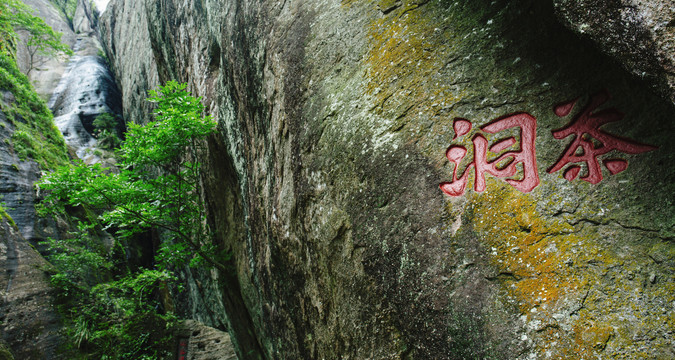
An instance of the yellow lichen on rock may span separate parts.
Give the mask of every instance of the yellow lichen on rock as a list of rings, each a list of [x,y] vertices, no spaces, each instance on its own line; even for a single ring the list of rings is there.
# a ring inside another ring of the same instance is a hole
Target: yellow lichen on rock
[[[566,276],[566,263],[580,256],[574,249],[583,243],[583,239],[575,232],[573,227],[559,220],[546,221],[535,211],[535,204],[529,201],[529,197],[507,186],[501,186],[492,180],[494,186],[477,198],[475,209],[476,218],[473,226],[482,236],[485,245],[490,247],[494,262],[501,273],[510,274],[516,280],[510,288],[510,294],[519,300],[519,307],[523,313],[528,313],[535,307],[555,305],[559,298],[579,289],[583,283],[582,279]]]
[[[643,304],[658,302],[668,299],[672,302],[674,296],[673,279],[665,279],[659,286],[649,287],[657,279],[655,274],[643,279],[638,278],[650,264],[640,257],[640,250],[607,246],[603,241],[602,229],[596,226],[571,225],[568,221],[554,217],[547,217],[537,211],[536,203],[531,195],[523,194],[494,178],[490,178],[487,191],[472,198],[473,226],[490,256],[491,264],[495,267],[496,277],[507,296],[518,308],[528,330],[527,336],[542,346],[533,350],[541,356],[547,355],[565,358],[594,358],[611,346],[611,352],[632,352],[640,347],[636,340],[673,327],[672,311],[668,317],[668,304],[664,303],[663,311],[647,308]],[[639,326],[631,319],[639,319]]]
[[[443,17],[442,10],[437,8],[435,3],[418,4],[414,1],[393,2],[383,0],[376,5],[383,14],[369,25],[369,35],[370,45],[366,58],[368,82],[366,92],[374,98],[374,110],[390,122],[389,131],[398,131],[405,126],[416,127],[425,126],[419,121],[410,121],[416,116],[433,116],[455,104],[462,95],[455,82],[444,71],[456,51],[454,47],[458,42],[457,35],[447,23],[448,19]],[[433,128],[420,131],[416,128],[411,130],[414,137],[423,137],[444,132],[436,126],[448,126],[445,122],[427,124]]]

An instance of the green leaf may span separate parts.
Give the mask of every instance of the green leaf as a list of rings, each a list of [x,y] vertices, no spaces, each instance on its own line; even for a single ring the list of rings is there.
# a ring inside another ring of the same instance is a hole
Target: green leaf
[[[73,337],[77,344],[87,344],[96,349],[112,349],[123,358],[157,357],[150,350],[153,332],[148,326],[169,321],[171,316],[163,318],[155,313],[155,307],[160,308],[155,295],[164,284],[177,281],[169,271],[188,265],[199,266],[206,264],[225,270],[223,263],[229,256],[227,251],[214,245],[208,228],[201,198],[201,165],[192,159],[199,157],[207,137],[215,132],[216,124],[210,116],[205,116],[202,103],[186,91],[186,85],[171,82],[151,93],[149,100],[156,104],[153,120],[144,125],[129,124],[126,139],[119,148],[120,168],[111,169],[99,165],[87,165],[80,161],[45,175],[38,186],[45,195],[41,205],[42,213],[65,214],[67,209],[80,208],[91,210],[80,217],[79,231],[69,240],[49,240],[46,244],[51,252],[49,259],[60,271],[52,280],[69,296],[74,296],[78,315],[83,314],[74,326]],[[112,269],[111,252],[95,246],[92,234],[102,228],[115,237],[117,244],[131,241],[151,229],[159,231],[162,240],[156,249],[155,268],[132,273],[126,272],[114,279],[92,276],[96,269]],[[107,117],[99,118],[96,125],[104,131],[112,131],[112,120]]]

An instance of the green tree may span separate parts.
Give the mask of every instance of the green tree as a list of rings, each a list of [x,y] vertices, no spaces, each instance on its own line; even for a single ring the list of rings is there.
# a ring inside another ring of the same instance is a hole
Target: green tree
[[[85,358],[110,359],[149,359],[166,358],[172,346],[171,335],[176,319],[172,313],[161,311],[162,305],[157,296],[158,292],[165,288],[165,283],[177,280],[169,272],[149,269],[141,269],[135,272],[116,270],[111,254],[96,238],[95,232],[91,226],[80,223],[79,229],[71,234],[72,238],[57,240],[50,239],[42,244],[46,246],[49,260],[56,270],[50,277],[51,285],[56,288],[56,303],[65,319],[65,333],[71,337],[73,349],[64,349],[68,358],[79,358],[78,353],[85,352]],[[114,279],[112,275],[114,269],[120,274]]]
[[[121,135],[118,126],[118,119],[112,113],[103,113],[96,118],[93,122],[94,129],[94,134],[98,141],[98,146],[103,149],[112,150],[120,146],[121,142]]]
[[[108,354],[116,354],[111,358],[128,359],[158,358],[161,349],[167,349],[168,329],[175,319],[170,313],[160,314],[161,305],[157,294],[167,282],[176,281],[168,270],[195,261],[204,260],[212,266],[223,269],[224,252],[212,247],[201,199],[200,164],[189,160],[204,151],[204,139],[214,132],[216,124],[210,116],[204,116],[204,106],[186,91],[186,85],[170,82],[158,91],[151,91],[149,101],[157,104],[153,120],[144,125],[130,124],[124,141],[118,152],[119,168],[105,168],[99,164],[86,165],[81,162],[60,168],[44,177],[37,186],[47,194],[40,205],[40,213],[73,213],[72,209],[80,209],[79,216],[71,215],[81,226],[69,239],[45,241],[49,254],[48,258],[57,269],[50,279],[59,292],[63,311],[70,322],[69,331],[75,345],[89,354],[102,358]],[[156,268],[120,271],[113,263],[113,251],[97,245],[96,232],[103,228],[116,238],[114,249],[152,229],[161,230],[164,238],[156,252]],[[98,269],[118,270],[118,275],[90,275]],[[110,119],[103,117],[99,126],[107,126]]]
[[[67,149],[61,134],[54,124],[51,113],[42,99],[35,92],[26,75],[21,72],[16,63],[16,46],[18,42],[17,30],[24,29],[32,29],[33,33],[37,35],[43,30],[47,35],[52,34],[57,38],[59,37],[46,26],[42,20],[32,15],[29,8],[18,0],[0,0],[0,89],[11,92],[16,100],[4,103],[2,111],[17,128],[11,138],[13,150],[17,153],[22,160],[31,158],[39,163],[44,170],[67,162]],[[63,45],[55,44],[63,47],[64,51],[71,51]]]
[[[38,186],[49,191],[43,204],[55,209],[68,205],[72,206],[85,205],[101,214],[99,218],[105,228],[113,229],[121,241],[152,228],[164,231],[166,239],[158,250],[158,262],[162,264],[204,260],[212,266],[222,268],[222,258],[216,258],[227,254],[213,246],[206,224],[203,204],[201,198],[200,163],[189,160],[203,151],[204,139],[215,131],[215,123],[210,116],[202,116],[204,108],[199,99],[192,97],[185,89],[187,85],[170,82],[159,91],[151,91],[149,101],[156,103],[155,119],[145,125],[129,124],[126,138],[119,151],[119,170],[113,171],[98,164],[89,166],[79,162],[72,166],[63,167],[44,177]]]
[[[53,57],[61,54],[72,55],[73,53],[69,47],[61,42],[62,34],[55,31],[40,18],[34,15],[29,7],[17,0],[0,0],[0,50],[7,54],[15,54],[17,41],[18,37],[17,32],[22,31],[26,33],[26,37],[25,44],[27,47],[29,55],[29,65],[25,75],[29,75],[32,70],[37,69],[38,61],[38,55]]]
[[[66,19],[71,29],[73,28],[73,18],[77,8],[77,0],[51,0],[62,13]]]

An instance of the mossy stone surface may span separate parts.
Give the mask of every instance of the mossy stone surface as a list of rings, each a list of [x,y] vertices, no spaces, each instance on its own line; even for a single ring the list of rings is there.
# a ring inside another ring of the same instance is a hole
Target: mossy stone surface
[[[168,0],[146,6],[142,16],[118,8],[107,26],[133,19],[149,22],[150,38],[144,45],[155,57],[141,68],[157,68],[158,79],[187,81],[219,121],[220,136],[210,141],[205,176],[210,221],[220,240],[233,249],[232,274],[211,274],[212,281],[202,298],[221,301],[241,358],[448,359],[479,358],[662,358],[672,356],[673,309],[673,186],[672,156],[673,106],[556,21],[553,5],[534,1],[324,1],[272,3],[245,1],[222,6],[206,0],[189,4]],[[454,138],[453,118],[465,118],[473,123],[473,133],[453,143],[469,146],[480,125],[519,111],[536,117],[536,163],[540,183],[531,193],[520,193],[501,179],[488,175],[485,192],[474,192],[471,179],[463,196],[451,197],[441,191],[438,184],[451,180],[453,168],[445,155]],[[564,126],[603,88],[613,96],[602,108],[623,112],[622,120],[602,127],[609,133],[659,148],[644,154],[609,153],[608,157],[627,159],[628,169],[614,176],[604,169],[601,183],[564,179],[562,171],[548,173],[571,139],[556,140],[551,132]],[[138,61],[124,62],[130,52],[111,46],[131,39],[114,29],[108,45],[120,77]],[[554,105],[578,98],[578,104],[568,118],[554,115]]]

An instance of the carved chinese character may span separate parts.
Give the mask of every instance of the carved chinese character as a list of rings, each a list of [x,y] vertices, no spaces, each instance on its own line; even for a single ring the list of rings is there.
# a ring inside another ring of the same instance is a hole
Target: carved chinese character
[[[514,136],[503,139],[489,146],[489,141],[480,133],[475,135],[472,139],[474,150],[474,159],[467,166],[462,175],[458,176],[460,164],[468,153],[466,147],[459,145],[451,145],[446,152],[446,156],[454,165],[452,181],[441,183],[440,187],[443,192],[451,196],[459,196],[464,194],[466,185],[469,179],[469,171],[473,166],[475,174],[474,191],[481,192],[486,189],[485,172],[499,178],[507,178],[505,181],[522,192],[530,192],[540,183],[537,171],[535,148],[536,126],[536,119],[528,113],[516,113],[499,118],[479,128],[486,133],[493,134],[513,128],[520,129],[520,143]],[[456,118],[453,124],[455,132],[454,140],[467,134],[472,129],[472,124],[466,119]],[[511,178],[518,172],[516,164],[522,164],[522,176],[520,180]],[[488,152],[496,154],[503,153],[494,159],[488,161]]]
[[[596,185],[603,179],[598,157],[614,150],[630,154],[638,154],[656,149],[656,147],[639,143],[609,134],[599,128],[605,124],[618,121],[623,118],[623,114],[613,108],[595,111],[600,106],[608,101],[610,97],[607,91],[603,90],[591,97],[589,104],[564,127],[551,132],[556,139],[563,139],[574,134],[574,138],[568,146],[559,160],[546,171],[550,173],[557,172],[568,164],[585,163],[587,168],[587,174],[580,179]],[[603,163],[612,175],[619,173],[625,170],[628,164],[626,159],[603,159]],[[575,106],[577,99],[558,105],[553,110],[558,117],[566,117]],[[581,170],[580,165],[570,165],[563,173],[564,178],[570,181],[576,179]]]

